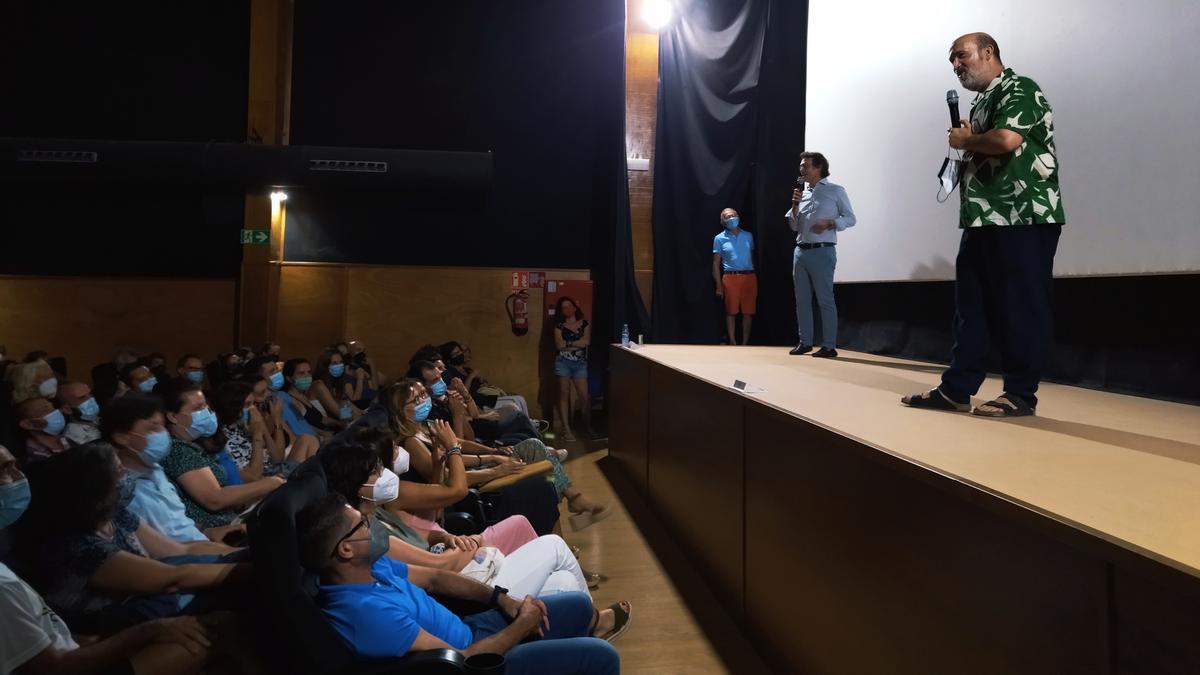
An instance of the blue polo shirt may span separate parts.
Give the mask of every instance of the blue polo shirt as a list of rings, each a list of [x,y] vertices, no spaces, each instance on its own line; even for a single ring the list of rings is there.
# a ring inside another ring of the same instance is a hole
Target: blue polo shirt
[[[721,255],[723,271],[752,271],[754,268],[752,256],[753,242],[753,236],[749,231],[741,230],[735,235],[727,230],[716,235],[713,244],[713,253]]]
[[[372,568],[375,584],[320,585],[318,603],[336,631],[357,656],[364,658],[402,657],[410,650],[421,629],[440,639],[455,649],[463,650],[473,642],[472,631],[465,623],[421,589],[408,581],[408,565],[385,556],[377,561]]]

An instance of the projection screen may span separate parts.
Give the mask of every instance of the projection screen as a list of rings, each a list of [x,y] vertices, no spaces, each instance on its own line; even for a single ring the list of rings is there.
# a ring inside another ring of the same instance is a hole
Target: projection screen
[[[947,61],[949,44],[960,34],[983,30],[997,39],[1005,65],[1038,82],[1053,107],[1066,220],[1054,271],[1059,276],[1200,272],[1200,60],[1196,55],[1196,36],[1200,34],[1200,0],[1154,0],[1133,4],[1111,0],[1003,0],[989,4],[918,0],[890,4],[861,0],[811,0],[808,39],[806,147],[828,155],[833,181],[847,187],[859,224],[839,236],[838,281],[951,279],[960,232],[957,228],[958,192],[939,205],[936,173],[946,152],[946,90],[958,90],[962,115],[967,118],[974,93],[962,89]]]

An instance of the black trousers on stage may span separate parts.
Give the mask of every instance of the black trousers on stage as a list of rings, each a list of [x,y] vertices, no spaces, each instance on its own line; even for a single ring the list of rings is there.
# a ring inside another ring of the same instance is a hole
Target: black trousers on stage
[[[954,336],[951,364],[942,376],[941,391],[953,399],[964,403],[978,391],[986,376],[986,360],[993,341],[999,351],[1005,392],[1020,397],[1032,407],[1037,405],[1036,391],[1051,349],[1053,337],[1052,269],[1062,225],[1013,225],[963,229],[956,265]]]

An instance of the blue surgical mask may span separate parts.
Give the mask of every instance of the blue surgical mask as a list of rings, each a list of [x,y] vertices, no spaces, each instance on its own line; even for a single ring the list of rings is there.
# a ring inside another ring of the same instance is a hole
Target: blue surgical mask
[[[204,374],[202,370],[189,370],[186,374],[188,380],[196,384],[201,384],[204,379]]]
[[[138,388],[141,393],[150,394],[153,390],[157,383],[156,377],[152,376],[139,384]]]
[[[215,434],[218,428],[217,418],[211,409],[207,408],[191,413],[192,420],[188,430],[194,438],[206,438]]]
[[[447,393],[447,384],[442,380],[440,379],[430,386],[430,391],[433,396],[440,397]]]
[[[28,507],[31,500],[30,486],[27,479],[23,478],[8,484],[0,486],[0,529],[6,528],[14,523],[21,517]]]
[[[38,388],[38,392],[43,398],[52,399],[57,395],[58,383],[57,378],[51,377],[40,384]]]
[[[40,431],[50,435],[56,436],[62,433],[66,425],[66,421],[61,411],[56,409],[41,418],[46,422],[46,427]]]
[[[81,403],[78,409],[79,414],[81,419],[90,422],[95,422],[98,418],[100,408],[94,397],[93,396]]]
[[[724,224],[727,229],[736,229],[739,225],[740,219],[738,216],[734,216],[726,220]]]
[[[424,422],[427,420],[432,408],[432,400],[427,398],[420,403],[416,405],[414,411],[415,421],[420,422]]]
[[[171,440],[169,433],[165,430],[160,430],[146,435],[146,444],[140,455],[141,459],[148,464],[155,465],[159,463],[169,455]]]
[[[342,377],[345,371],[345,364],[341,363],[331,364],[328,369],[330,375],[336,378]]]
[[[308,391],[311,387],[313,380],[312,376],[304,376],[295,378],[294,382],[297,389],[302,392]]]
[[[244,408],[241,414],[240,418],[240,422],[243,427],[247,427],[249,423],[250,415],[250,411],[248,408]]]
[[[278,371],[271,375],[269,382],[269,386],[272,391],[280,391],[284,386],[285,382],[283,373]]]

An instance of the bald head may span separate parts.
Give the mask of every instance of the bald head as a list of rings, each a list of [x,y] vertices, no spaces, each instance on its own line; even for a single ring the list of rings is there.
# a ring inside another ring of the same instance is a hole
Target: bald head
[[[966,89],[979,92],[984,91],[993,80],[1000,75],[1004,68],[1000,55],[999,47],[994,38],[984,32],[976,32],[961,36],[955,40],[950,49],[949,60],[956,75]]]

